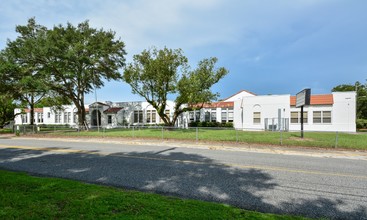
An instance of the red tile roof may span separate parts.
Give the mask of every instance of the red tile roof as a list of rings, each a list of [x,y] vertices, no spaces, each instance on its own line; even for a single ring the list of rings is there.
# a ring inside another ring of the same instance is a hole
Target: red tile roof
[[[212,103],[205,103],[203,106],[203,108],[221,108],[232,107],[234,106],[234,102],[216,102]],[[202,105],[199,104],[194,106],[199,107]]]
[[[108,108],[108,109],[103,112],[105,113],[116,113],[122,109],[124,108],[114,107],[110,107],[112,108]]]
[[[43,113],[43,108],[34,108],[34,112],[37,113]],[[25,109],[23,110],[27,113],[30,113],[31,111],[31,109]]]
[[[334,103],[333,99],[333,95],[331,94],[326,94],[322,95],[311,95],[310,105],[332,105]],[[295,106],[296,104],[296,96],[290,96],[290,104],[291,106]]]

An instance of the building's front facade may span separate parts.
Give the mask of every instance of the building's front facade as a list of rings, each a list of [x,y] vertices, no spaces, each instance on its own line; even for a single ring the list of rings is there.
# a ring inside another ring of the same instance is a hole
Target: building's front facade
[[[296,101],[295,96],[285,95],[265,95],[261,96],[244,97],[240,100],[236,100],[234,104],[235,120],[234,127],[239,129],[252,130],[286,130],[295,131],[301,129],[301,109],[295,107]],[[304,131],[329,131],[352,132],[356,132],[356,92],[333,92],[332,94],[322,95],[311,95],[311,101],[310,105],[304,107]]]
[[[293,131],[300,130],[300,108],[295,108],[295,96],[287,95],[257,95],[247,91],[243,90],[224,100],[210,104],[206,104],[199,110],[184,113],[180,115],[175,126],[186,128],[190,122],[205,122],[233,123],[234,129],[245,130],[288,130]],[[327,131],[356,132],[356,92],[333,92],[332,94],[322,95],[311,95],[311,101],[310,105],[304,107],[304,131]],[[87,124],[92,127],[99,126],[108,128],[112,128],[120,126],[154,125],[163,123],[156,111],[148,102],[96,102],[86,107],[87,113]],[[59,110],[49,107],[39,108],[35,109],[34,123],[51,125],[62,124],[67,124],[71,126],[77,126],[77,109],[72,106],[63,106],[63,110]],[[23,114],[16,115],[15,124],[30,124],[30,113],[27,108]],[[175,103],[172,101],[167,101],[167,106],[164,112],[172,119]],[[16,114],[21,112],[21,109],[15,109]]]
[[[89,127],[98,127],[96,126],[111,128],[121,126],[151,125],[162,124],[163,122],[160,118],[156,110],[147,102],[137,101],[139,102],[96,102],[84,107],[87,113],[86,118]],[[42,124],[51,125],[69,125],[76,128],[78,123],[77,108],[73,105],[65,105],[60,108],[45,107],[41,108],[35,108],[34,115],[34,124],[38,125]],[[30,109],[18,109],[13,110],[16,115],[15,120],[15,125],[30,124]],[[174,102],[170,101],[167,101],[167,105],[164,113],[172,119],[173,114]],[[180,127],[187,127],[188,121],[185,117],[182,116],[178,118],[176,125]]]

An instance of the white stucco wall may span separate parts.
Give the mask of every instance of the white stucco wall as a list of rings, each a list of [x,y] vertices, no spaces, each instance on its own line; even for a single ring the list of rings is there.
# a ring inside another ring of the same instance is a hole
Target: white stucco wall
[[[317,105],[304,107],[304,111],[307,112],[308,118],[308,122],[304,124],[304,131],[323,131],[356,132],[356,93],[352,91],[353,92],[333,92],[333,97],[334,105]],[[331,111],[331,123],[313,123],[313,111]],[[300,124],[298,123],[296,124],[290,123],[290,130],[300,130]],[[300,108],[291,107],[291,111],[296,111],[300,112]]]
[[[301,127],[300,123],[291,123],[290,116],[292,111],[301,111],[301,109],[290,105],[290,95],[269,95],[267,96],[263,96],[243,97],[243,99],[234,102],[234,113],[235,111],[234,126],[236,129],[255,130],[261,130],[265,128],[264,119],[267,118],[278,118],[278,108],[282,109],[282,118],[289,118],[289,131],[298,131]],[[333,105],[313,105],[304,107],[304,112],[307,112],[308,118],[308,122],[304,124],[304,131],[323,131],[356,132],[356,92],[333,92]],[[313,123],[313,111],[331,111],[331,123]],[[261,112],[261,124],[253,124],[253,112]],[[277,119],[275,119],[275,123],[277,123]],[[241,107],[242,103],[243,110]]]
[[[289,118],[290,99],[290,95],[268,95],[264,96],[247,96],[242,99],[238,100],[234,102],[234,126],[236,129],[255,130],[261,130],[265,129],[265,118],[278,118],[278,109],[282,109],[282,118]],[[260,123],[254,123],[253,117],[254,112],[260,112],[260,116],[261,120]]]
[[[292,111],[296,111],[300,112],[300,108],[296,108],[290,105],[290,95],[272,95],[256,96],[250,93],[244,91],[229,98],[234,101],[234,126],[236,129],[253,130],[265,130],[265,118],[273,119],[277,125],[278,109],[281,109],[281,117],[289,119],[289,130],[294,131],[300,130],[300,123],[291,123],[290,116]],[[352,132],[356,132],[356,92],[332,92],[334,104],[330,105],[314,105],[304,107],[304,111],[308,113],[308,122],[304,124],[304,131],[329,131]],[[143,124],[147,122],[146,118],[147,110],[156,110],[147,102],[117,102],[109,104],[113,107],[120,107],[124,108],[111,118],[113,121],[112,126],[114,127],[122,124],[123,118],[130,125],[137,125],[134,122],[134,110],[143,110]],[[48,107],[43,108],[43,124],[65,124],[76,125],[78,120],[74,121],[73,113],[77,111],[74,105],[64,106],[61,112],[60,122],[55,123],[55,109]],[[313,111],[331,111],[331,123],[313,123]],[[186,127],[189,120],[189,113],[184,113],[179,119],[177,126],[182,127]],[[172,118],[175,103],[172,101],[167,101],[167,110],[170,110],[170,117]],[[254,123],[253,116],[254,112],[260,112],[261,116],[261,123]],[[216,120],[221,123],[221,118],[222,108],[216,108]],[[102,113],[101,126],[107,126],[107,114]],[[22,115],[15,116],[15,124],[22,124]],[[71,119],[69,123],[65,121],[65,115],[70,112]],[[206,109],[201,109],[201,121],[204,121],[205,113]],[[151,124],[160,124],[161,122],[158,114],[156,112],[156,122]],[[24,113],[28,116],[26,125],[30,123],[30,113]],[[21,113],[21,109],[15,109],[14,114]],[[36,124],[39,124],[38,119],[39,114],[36,112]],[[93,107],[85,106],[90,108],[87,118],[89,117]],[[103,109],[108,109],[108,106]]]
[[[247,91],[243,90],[236,94],[223,100],[225,102],[229,102],[236,101],[242,99],[242,97],[255,96],[255,95]]]

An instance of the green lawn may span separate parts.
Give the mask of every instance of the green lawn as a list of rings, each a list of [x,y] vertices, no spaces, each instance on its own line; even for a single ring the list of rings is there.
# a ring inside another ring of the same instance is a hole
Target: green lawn
[[[286,132],[256,131],[237,131],[233,129],[217,129],[199,128],[197,132],[195,128],[187,129],[173,129],[151,128],[132,128],[128,129],[101,129],[100,132],[96,131],[74,132],[56,132],[60,135],[77,136],[104,137],[118,137],[139,138],[172,139],[197,141],[208,141],[231,142],[258,144],[293,146],[329,148],[362,149],[367,150],[367,135],[364,133],[358,133],[354,134],[348,133],[324,132],[305,132],[303,140],[300,137],[300,132]]]
[[[112,219],[122,218],[125,219],[305,219],[300,217],[266,214],[244,210],[221,204],[167,197],[150,193],[145,193],[134,191],[130,191],[109,187],[82,183],[74,181],[52,178],[33,177],[23,173],[18,173],[0,170],[0,219]]]

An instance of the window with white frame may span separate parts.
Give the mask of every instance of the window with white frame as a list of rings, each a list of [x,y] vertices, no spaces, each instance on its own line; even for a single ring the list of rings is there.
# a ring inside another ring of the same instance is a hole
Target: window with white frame
[[[61,123],[61,112],[55,112],[55,123]]]
[[[141,110],[135,110],[134,113],[134,123],[143,123],[143,111]]]
[[[260,124],[261,122],[261,112],[253,112],[253,123],[256,124]]]
[[[292,111],[291,114],[291,123],[295,124],[296,123],[301,123],[301,112],[297,111]],[[308,113],[309,112],[305,111],[303,113],[303,121],[304,123],[308,123]]]
[[[152,123],[156,123],[156,110],[152,110],[152,114],[151,121]]]
[[[73,122],[76,123],[77,121],[77,113],[75,112],[73,112]]]
[[[112,124],[112,115],[108,115],[108,124]]]
[[[222,123],[228,122],[227,121],[227,109],[225,108],[221,110],[221,119]]]
[[[208,109],[206,112],[205,110],[204,117],[204,121],[209,122],[210,120],[210,112]]]
[[[38,123],[43,123],[43,113],[38,113],[38,115],[37,119]]]
[[[195,121],[198,121],[199,123],[200,119],[201,116],[200,115],[200,110],[196,110],[198,111],[194,111],[195,115]]]
[[[211,122],[216,122],[216,110],[214,107],[212,110],[211,108],[211,113],[210,118],[211,116]]]
[[[189,117],[190,121],[194,121],[194,111],[190,111],[189,113]]]
[[[22,117],[22,123],[27,123],[27,114],[23,114]]]
[[[151,110],[147,110],[146,113],[146,121],[147,123],[151,123]]]
[[[228,108],[228,122],[233,122],[233,119],[234,115],[233,108]]]
[[[314,124],[327,123],[331,123],[331,111],[314,111],[313,114],[313,122]]]

